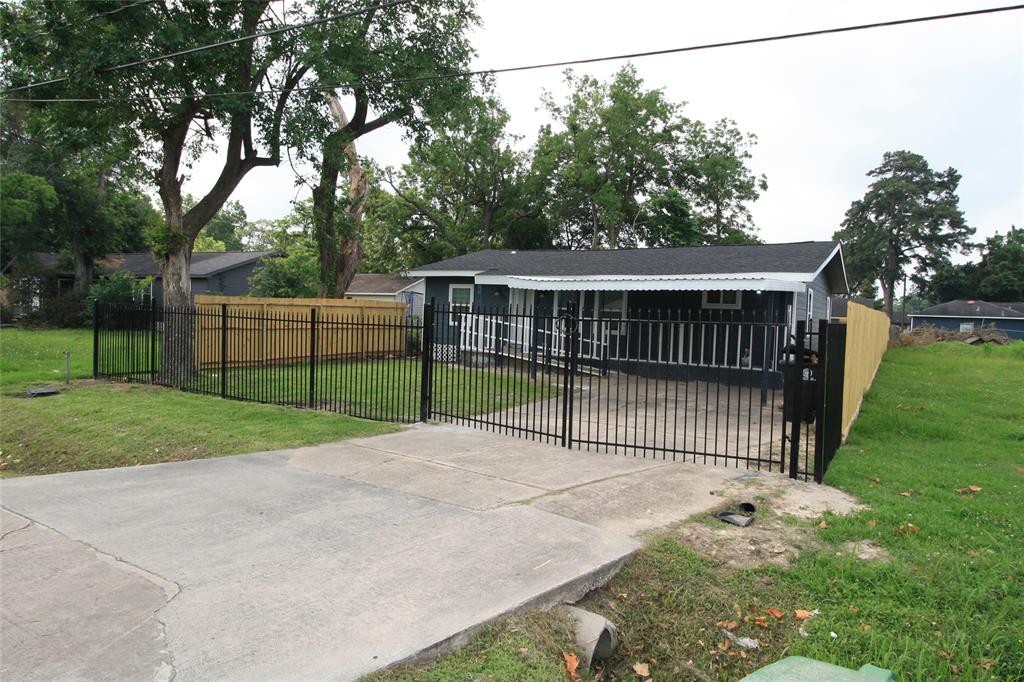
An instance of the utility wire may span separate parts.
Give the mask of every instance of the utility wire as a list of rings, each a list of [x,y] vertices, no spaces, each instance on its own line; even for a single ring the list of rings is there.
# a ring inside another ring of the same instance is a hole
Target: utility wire
[[[270,30],[206,45],[194,47],[155,57],[147,58],[113,66],[97,69],[96,74],[111,73],[134,67],[145,65],[177,57],[196,53],[271,36],[295,30],[337,21],[375,11],[395,7],[413,2],[413,0],[391,0],[378,4],[296,24],[283,26]],[[11,88],[0,94],[7,94],[72,80],[71,77],[62,77]],[[140,0],[139,2],[114,10],[108,14],[139,5],[153,2],[155,0]]]
[[[247,96],[277,94],[287,92],[304,92],[415,83],[518,72],[640,58],[780,41],[951,19],[1014,11],[1024,9],[1024,4],[1013,5],[886,21],[727,41],[649,51],[490,69],[474,70],[391,79],[367,80],[343,83],[323,84],[285,88],[272,87],[256,91],[248,90],[207,93],[196,98]],[[114,97],[2,98],[8,101],[35,102],[89,103],[178,100],[182,95],[148,95],[144,96]],[[0,94],[4,95],[15,90],[9,90]]]

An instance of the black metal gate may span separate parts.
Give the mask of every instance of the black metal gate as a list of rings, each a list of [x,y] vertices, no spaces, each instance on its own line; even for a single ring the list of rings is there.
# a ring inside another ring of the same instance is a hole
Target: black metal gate
[[[795,478],[822,478],[840,439],[844,326],[823,322],[811,333],[799,322],[793,335],[786,321],[723,311],[699,316],[630,310],[612,320],[570,302],[560,309],[452,308],[426,304],[424,318],[423,418],[455,423],[577,449],[784,472]]]

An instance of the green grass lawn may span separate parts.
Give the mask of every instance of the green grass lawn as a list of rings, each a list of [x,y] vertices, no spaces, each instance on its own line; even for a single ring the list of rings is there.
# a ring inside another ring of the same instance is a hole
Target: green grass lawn
[[[92,336],[89,330],[30,330],[3,328],[0,337],[0,476],[25,475],[163,462],[300,446],[392,431],[397,425],[339,416],[335,414],[221,399],[150,386],[82,381],[92,373]],[[60,396],[30,399],[22,397],[27,386],[53,384],[63,389]],[[72,385],[63,386],[64,348],[72,349]]]
[[[30,330],[6,327],[0,329],[0,386],[30,383],[57,383],[65,381],[65,361],[64,350],[71,350],[71,379],[87,378],[92,376],[92,331],[84,329]]]
[[[871,506],[866,511],[807,522],[792,520],[818,548],[805,552],[788,568],[729,569],[691,550],[671,528],[653,538],[606,588],[591,594],[582,605],[607,616],[621,628],[622,644],[602,679],[635,680],[634,664],[647,664],[654,679],[734,679],[786,655],[802,655],[853,668],[870,663],[895,670],[901,680],[1024,680],[1024,345],[973,347],[951,343],[889,350],[850,437],[833,462],[825,482],[849,492]],[[441,659],[435,666],[387,673],[382,680],[501,679],[499,665],[543,644],[523,641],[520,633],[491,628],[471,645],[473,651]],[[888,552],[888,560],[863,560],[841,550],[845,542],[867,540]],[[763,649],[742,653],[724,644],[720,623],[730,626],[737,635],[759,639]],[[556,654],[548,654],[549,672],[521,679],[552,679],[559,662]],[[819,610],[820,614],[800,625],[793,617],[794,609]],[[547,642],[543,650],[558,652],[559,642]],[[778,621],[765,611],[777,608],[784,616]],[[566,636],[560,648],[569,649],[572,640]],[[767,628],[755,624],[760,615]]]

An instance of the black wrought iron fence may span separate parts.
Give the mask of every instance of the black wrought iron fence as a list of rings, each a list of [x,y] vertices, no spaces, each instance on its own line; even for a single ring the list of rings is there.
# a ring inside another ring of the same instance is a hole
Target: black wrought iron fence
[[[366,418],[402,422],[436,419],[582,450],[784,472],[794,477],[821,480],[840,441],[845,327],[822,322],[814,331],[782,320],[723,312],[698,316],[630,311],[615,319],[580,316],[571,304],[560,310],[440,307],[429,303],[421,320],[390,314],[354,316],[311,309],[290,312],[234,311],[228,305],[213,307],[98,306],[95,311],[95,376],[120,380],[154,383],[225,398],[325,410]]]

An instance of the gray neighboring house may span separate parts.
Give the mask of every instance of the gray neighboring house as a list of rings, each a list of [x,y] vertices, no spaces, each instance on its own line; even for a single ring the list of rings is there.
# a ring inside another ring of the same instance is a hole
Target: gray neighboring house
[[[911,330],[920,327],[929,326],[946,330],[967,332],[982,328],[992,328],[1005,332],[1011,339],[1024,340],[1024,302],[990,302],[973,300],[955,300],[933,306],[916,313],[909,314]]]
[[[628,310],[635,313],[694,314],[710,311],[752,315],[777,322],[788,321],[794,328],[798,319],[810,322],[831,318],[831,296],[849,292],[840,242],[827,242],[632,249],[593,251],[544,250],[484,250],[413,268],[408,276],[425,279],[425,298],[444,305],[474,309],[562,310],[570,299],[576,303],[581,316],[606,319],[625,318]]]
[[[191,280],[192,294],[215,294],[240,296],[249,294],[249,280],[258,264],[265,258],[281,256],[275,252],[193,252],[191,264]],[[157,305],[162,304],[162,280],[159,268],[152,254],[147,252],[115,253],[97,261],[98,268],[104,273],[129,272],[138,279],[153,277],[153,282],[144,296],[145,303],[154,298]],[[69,289],[73,281],[73,273],[63,266],[67,259],[60,254],[39,252],[33,255],[38,267],[56,274],[59,291]]]
[[[408,315],[413,318],[422,316],[425,292],[425,282],[423,278],[387,274],[357,273],[345,293],[345,298],[386,301],[393,301],[408,304]]]

